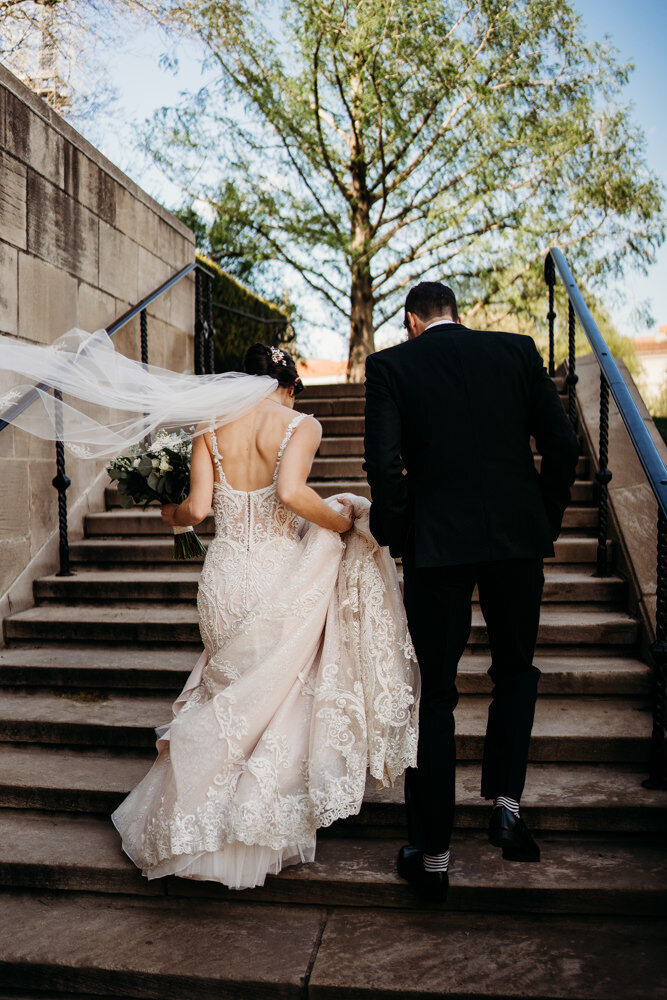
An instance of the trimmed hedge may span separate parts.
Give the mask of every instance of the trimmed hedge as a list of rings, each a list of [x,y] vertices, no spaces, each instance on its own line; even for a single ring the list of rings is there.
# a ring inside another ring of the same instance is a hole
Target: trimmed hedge
[[[278,306],[263,299],[222,270],[219,265],[205,255],[197,253],[197,260],[215,275],[213,282],[213,302],[239,312],[228,311],[213,304],[213,321],[215,341],[215,372],[243,371],[243,359],[247,348],[258,341],[271,346],[280,346],[298,358],[294,332],[287,313]],[[252,318],[237,313],[249,313]],[[268,319],[273,322],[261,322]]]

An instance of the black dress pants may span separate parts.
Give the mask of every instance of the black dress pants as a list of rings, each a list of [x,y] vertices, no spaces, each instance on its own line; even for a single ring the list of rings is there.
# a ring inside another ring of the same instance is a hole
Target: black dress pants
[[[544,579],[542,558],[514,559],[452,566],[416,568],[409,558],[404,561],[404,599],[408,624],[418,660],[422,679],[417,767],[405,771],[405,794],[410,844],[428,853],[442,853],[448,849],[454,819],[456,758],[454,712],[458,699],[456,680],[458,664],[470,634],[473,589],[477,583],[481,609],[487,626],[492,662],[489,671],[493,684],[483,755],[481,795],[488,799],[503,795],[519,800],[523,790],[540,671],[532,663],[537,636]]]

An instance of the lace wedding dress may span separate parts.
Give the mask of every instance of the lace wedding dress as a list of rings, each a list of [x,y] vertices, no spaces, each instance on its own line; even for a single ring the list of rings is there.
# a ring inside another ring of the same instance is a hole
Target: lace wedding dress
[[[292,419],[279,450],[273,481],[267,487],[249,492],[233,489],[225,479],[215,433],[210,434],[216,474],[213,498],[215,533],[202,569],[197,601],[204,651],[173,707],[173,722],[157,730],[159,755],[150,771],[112,815],[126,851],[148,879],[167,875],[216,880],[237,889],[263,884],[267,873],[277,873],[284,865],[314,860],[317,829],[360,810],[368,773],[386,786],[417,760],[418,672],[406,624],[394,561],[374,542],[368,527],[368,500],[345,494],[355,506],[356,522],[346,537],[304,521],[278,501],[276,483],[280,460],[301,414]]]

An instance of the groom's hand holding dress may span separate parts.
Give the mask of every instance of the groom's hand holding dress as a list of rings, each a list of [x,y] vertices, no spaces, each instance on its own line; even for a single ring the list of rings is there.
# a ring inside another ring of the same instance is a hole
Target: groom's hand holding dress
[[[371,491],[370,527],[377,541],[403,560],[405,609],[422,676],[418,767],[407,771],[405,787],[410,845],[399,855],[399,870],[421,894],[442,899],[454,813],[455,766],[454,711],[458,698],[455,675],[470,634],[473,589],[477,586],[491,651],[493,692],[488,719],[482,769],[482,796],[494,800],[490,838],[510,859],[539,860],[539,851],[517,812],[525,777],[539,671],[533,663],[543,584],[543,558],[551,556],[569,498],[578,456],[578,441],[531,337],[468,329],[458,321],[454,293],[437,283],[423,283],[411,290],[405,303],[409,340],[368,357],[366,365],[365,468]],[[531,435],[542,457],[540,473],[535,469]],[[415,874],[419,854],[426,872]],[[428,877],[439,869],[439,881]]]

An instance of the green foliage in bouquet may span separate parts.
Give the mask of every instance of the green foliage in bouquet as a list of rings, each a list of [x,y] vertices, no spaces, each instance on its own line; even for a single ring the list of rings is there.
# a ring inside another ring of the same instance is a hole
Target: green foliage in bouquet
[[[172,434],[160,428],[151,443],[133,445],[127,454],[119,456],[109,463],[107,470],[111,480],[117,482],[118,499],[121,507],[126,508],[140,506],[144,509],[153,502],[180,504],[186,497],[189,491],[192,438],[183,429]],[[205,549],[192,527],[184,530],[176,529],[174,555],[176,559],[189,559],[205,555]]]

